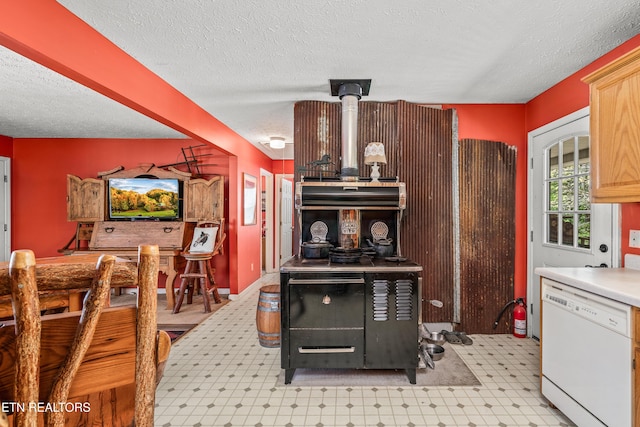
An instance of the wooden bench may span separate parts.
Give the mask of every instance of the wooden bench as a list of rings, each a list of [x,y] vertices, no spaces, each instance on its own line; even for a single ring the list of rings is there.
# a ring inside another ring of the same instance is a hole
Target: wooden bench
[[[156,316],[157,302],[158,246],[141,246],[139,250],[138,283],[138,306],[106,308],[115,261],[113,256],[102,256],[94,270],[93,278],[82,311],[40,316],[38,292],[73,288],[68,284],[78,279],[60,280],[37,282],[35,259],[31,251],[16,251],[12,255],[9,271],[10,293],[15,310],[15,320],[0,327],[0,401],[4,402],[2,408],[11,407],[10,425],[30,427],[38,425],[57,426],[91,425],[114,426],[153,426],[154,417],[155,389],[168,355],[170,344],[168,334],[157,331]],[[8,290],[0,286],[0,295]],[[69,268],[60,268],[60,274]]]

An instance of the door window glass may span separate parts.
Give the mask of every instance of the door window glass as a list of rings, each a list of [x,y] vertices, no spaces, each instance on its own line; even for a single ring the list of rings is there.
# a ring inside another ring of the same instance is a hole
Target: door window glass
[[[590,168],[589,137],[585,135],[579,135],[559,140],[547,148],[545,155],[546,159],[546,174],[545,227],[546,233],[545,240],[546,244],[583,249],[590,249],[591,214],[590,189]]]

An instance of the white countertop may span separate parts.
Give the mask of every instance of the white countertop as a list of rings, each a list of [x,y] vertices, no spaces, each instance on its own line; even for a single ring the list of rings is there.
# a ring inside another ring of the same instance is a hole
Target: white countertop
[[[535,273],[543,277],[559,282],[617,301],[634,306],[640,307],[640,270],[625,268],[568,268],[556,267],[552,268],[542,267],[535,268]]]

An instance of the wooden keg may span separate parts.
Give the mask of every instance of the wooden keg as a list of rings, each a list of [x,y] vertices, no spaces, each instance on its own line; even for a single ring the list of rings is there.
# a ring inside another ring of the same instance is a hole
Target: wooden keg
[[[261,346],[269,348],[280,348],[280,285],[276,284],[261,286],[257,307],[256,320],[259,342]]]

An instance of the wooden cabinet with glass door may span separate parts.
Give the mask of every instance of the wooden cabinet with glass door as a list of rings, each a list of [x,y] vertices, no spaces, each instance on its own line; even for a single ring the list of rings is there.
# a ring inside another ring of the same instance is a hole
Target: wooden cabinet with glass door
[[[614,203],[619,202],[640,202],[640,47],[639,47],[582,79],[590,85],[590,122],[592,165],[592,196],[594,202]]]

